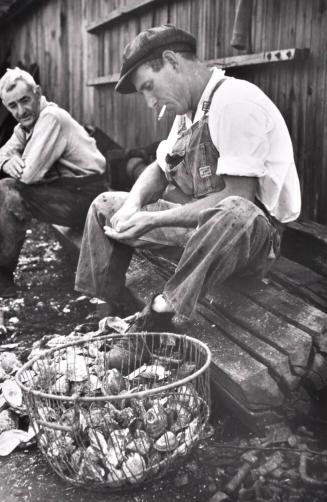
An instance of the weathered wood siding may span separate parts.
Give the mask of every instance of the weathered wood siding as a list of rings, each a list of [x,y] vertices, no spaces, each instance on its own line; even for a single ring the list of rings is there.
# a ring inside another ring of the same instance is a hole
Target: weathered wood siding
[[[86,86],[87,76],[87,37],[86,24],[87,20],[86,9],[87,0],[46,0],[31,7],[27,12],[15,19],[8,25],[0,28],[0,58],[2,62],[9,52],[11,65],[15,65],[19,61],[28,64],[37,62],[40,70],[40,79],[42,88],[48,99],[53,100],[71,112],[76,119],[82,122],[91,118],[93,113],[93,89]]]
[[[105,18],[115,10],[141,2],[138,0],[48,0],[37,6],[13,24],[0,38],[2,49],[10,41],[12,47],[11,60],[37,61],[40,65],[42,82],[48,96],[69,109],[76,118],[82,121],[92,121],[113,136],[115,140],[127,146],[141,145],[165,137],[172,119],[168,117],[158,124],[152,110],[147,110],[140,96],[122,96],[114,93],[114,83],[93,87],[86,87],[87,82],[97,77],[117,74],[120,68],[122,51],[125,44],[142,29],[162,23],[170,22],[190,31],[197,37],[199,44],[199,56],[204,59],[213,59],[240,54],[230,44],[235,12],[235,0],[167,0],[152,2],[145,8],[118,18],[92,34],[86,32],[86,26]],[[303,216],[327,224],[327,107],[326,103],[327,37],[327,0],[254,0],[252,19],[252,52],[260,52],[295,47],[302,48],[309,47],[311,51],[308,59],[302,62],[283,62],[234,70],[234,74],[248,79],[259,85],[271,97],[281,110],[289,127],[294,144],[295,157],[303,191]]]

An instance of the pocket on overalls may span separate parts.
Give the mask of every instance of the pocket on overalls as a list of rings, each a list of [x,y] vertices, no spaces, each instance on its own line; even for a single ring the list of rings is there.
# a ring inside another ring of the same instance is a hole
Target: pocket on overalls
[[[179,149],[173,150],[172,154],[167,154],[166,159],[167,167],[165,172],[167,180],[177,186],[181,191],[187,195],[193,195],[193,186],[192,177],[185,162],[186,149]]]
[[[223,178],[215,174],[217,161],[217,157],[212,150],[212,143],[208,142],[198,144],[198,146],[190,149],[187,154],[187,162],[193,171],[194,189],[194,197],[197,198],[201,197],[215,191],[221,191],[225,186]]]

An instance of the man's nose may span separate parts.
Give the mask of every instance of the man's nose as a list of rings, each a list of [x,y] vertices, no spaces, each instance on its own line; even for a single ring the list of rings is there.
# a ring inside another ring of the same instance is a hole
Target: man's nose
[[[147,106],[152,109],[153,108],[155,108],[157,104],[157,101],[155,97],[151,96],[147,96],[146,98]]]
[[[17,112],[19,116],[25,115],[24,114],[25,112],[25,108],[23,104],[18,104],[17,107]]]

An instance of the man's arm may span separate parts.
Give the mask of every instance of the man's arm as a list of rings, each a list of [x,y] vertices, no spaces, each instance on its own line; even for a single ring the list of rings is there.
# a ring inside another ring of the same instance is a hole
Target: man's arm
[[[131,190],[124,204],[111,219],[111,225],[118,233],[122,225],[125,225],[132,215],[140,211],[143,206],[149,203],[156,201],[164,191],[168,183],[164,174],[157,162],[152,162],[142,173],[136,181]]]
[[[22,173],[24,166],[24,162],[22,159],[22,154],[25,147],[26,142],[24,138],[24,134],[21,130],[21,133],[16,127],[10,139],[0,148],[0,173],[2,172],[6,174],[15,179],[19,179]]]
[[[22,156],[25,166],[20,180],[24,183],[29,184],[35,183],[41,181],[52,166],[62,155],[65,149],[67,141],[61,129],[61,125],[57,117],[49,113],[46,113],[38,119],[34,127],[33,133],[27,144]]]
[[[230,196],[239,196],[247,199],[253,202],[255,198],[257,179],[252,177],[224,176],[225,187],[222,191],[213,193],[196,201],[182,205],[178,207],[158,212],[138,211],[128,219],[120,224],[119,229],[106,227],[105,232],[108,237],[121,241],[137,238],[154,228],[168,226],[196,227],[198,223],[198,218],[201,211],[210,208],[214,207],[221,201]]]

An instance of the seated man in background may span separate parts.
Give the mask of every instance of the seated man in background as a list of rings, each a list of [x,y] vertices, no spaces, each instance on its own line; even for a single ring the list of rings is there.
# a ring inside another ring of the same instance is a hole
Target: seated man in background
[[[13,275],[25,237],[25,233],[32,217],[42,221],[82,229],[89,206],[93,199],[106,188],[105,179],[105,159],[96,147],[95,140],[88,135],[84,128],[73,119],[68,112],[53,103],[47,101],[31,75],[23,70],[16,68],[7,70],[0,81],[0,96],[4,105],[18,122],[10,139],[0,149],[0,297],[11,297],[17,293]]]
[[[165,285],[163,292],[155,297],[129,329],[136,331],[167,330],[174,312],[190,318],[200,297],[210,288],[216,287],[233,274],[250,272],[263,276],[279,253],[281,224],[296,219],[300,211],[300,191],[290,136],[280,112],[268,97],[256,86],[248,82],[224,76],[223,70],[209,68],[195,56],[196,42],[192,34],[168,25],[149,29],[142,32],[125,48],[120,78],[115,90],[122,93],[141,92],[150,108],[160,109],[164,106],[177,114],[168,138],[158,146],[156,161],[149,165],[136,181],[130,193],[112,192],[99,195],[90,208],[85,226],[76,279],[76,289],[106,301],[114,314],[124,295],[125,276],[135,246],[178,246],[181,250],[181,257],[175,272]],[[174,203],[161,199],[169,182],[176,186]]]

